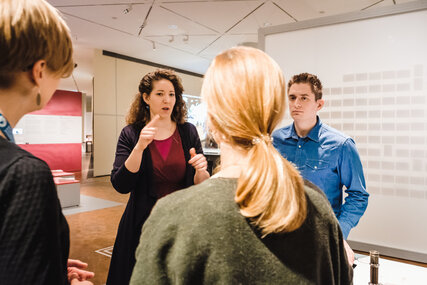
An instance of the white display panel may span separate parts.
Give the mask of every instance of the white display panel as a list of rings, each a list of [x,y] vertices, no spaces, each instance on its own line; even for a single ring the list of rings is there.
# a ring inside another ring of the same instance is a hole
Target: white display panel
[[[76,143],[81,143],[82,139],[81,137],[82,123],[82,116],[68,116],[46,115],[25,115],[14,128],[14,136],[17,144],[45,144]]]
[[[354,138],[361,156],[367,182],[367,189],[371,196],[368,208],[357,227],[350,232],[349,240],[390,249],[396,249],[418,254],[417,258],[427,263],[427,80],[427,6],[425,1],[416,3],[420,6],[420,10],[366,19],[361,12],[361,19],[349,22],[335,23],[290,31],[284,25],[281,33],[279,28],[261,32],[265,37],[263,42],[265,51],[276,60],[283,70],[287,81],[292,75],[307,72],[318,75],[324,87],[325,108],[318,114],[323,121]],[[281,125],[293,122],[288,117]]]

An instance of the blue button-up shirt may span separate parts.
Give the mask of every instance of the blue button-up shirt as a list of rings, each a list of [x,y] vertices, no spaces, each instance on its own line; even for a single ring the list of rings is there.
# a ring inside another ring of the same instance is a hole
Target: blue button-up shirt
[[[353,139],[343,134],[329,126],[323,123],[317,117],[317,123],[306,137],[302,138],[297,135],[293,124],[278,130],[273,133],[273,143],[276,148],[286,159],[294,164],[304,178],[312,182],[324,191],[331,205],[340,224],[345,239],[347,239],[350,230],[357,225],[360,218],[364,213],[367,207],[369,194],[366,190],[365,182],[362,165]],[[345,198],[345,202],[343,205],[343,186],[345,186],[345,192],[349,195]]]

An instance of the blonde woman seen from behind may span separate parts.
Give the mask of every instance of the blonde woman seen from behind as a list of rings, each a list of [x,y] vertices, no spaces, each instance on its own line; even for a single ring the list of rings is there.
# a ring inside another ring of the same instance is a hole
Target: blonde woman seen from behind
[[[227,50],[216,57],[206,73],[202,89],[202,96],[207,105],[210,129],[221,150],[221,162],[220,171],[210,179],[159,201],[144,226],[136,256],[137,260],[130,284],[340,284],[351,284],[353,272],[347,261],[340,227],[325,196],[320,191],[305,183],[296,169],[277,152],[272,144],[271,133],[283,116],[285,105],[285,82],[280,68],[270,57],[260,50],[244,47],[238,47]]]

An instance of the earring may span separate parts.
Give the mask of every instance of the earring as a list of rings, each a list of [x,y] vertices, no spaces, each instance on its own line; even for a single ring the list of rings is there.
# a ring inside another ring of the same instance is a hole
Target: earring
[[[38,92],[36,98],[36,102],[37,106],[40,106],[41,102],[41,97],[40,92]]]

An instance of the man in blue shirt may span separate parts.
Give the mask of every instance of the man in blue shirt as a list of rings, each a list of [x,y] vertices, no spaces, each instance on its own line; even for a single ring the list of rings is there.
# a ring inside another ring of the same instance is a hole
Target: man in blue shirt
[[[324,191],[340,224],[345,240],[347,238],[351,229],[357,225],[359,220],[367,208],[369,195],[366,189],[362,165],[353,139],[348,136],[321,122],[316,113],[325,105],[322,96],[322,85],[319,79],[313,74],[303,73],[292,77],[288,84],[289,111],[294,120],[293,124],[280,129],[273,133],[273,143],[277,150],[289,161],[295,164],[303,177],[316,185]],[[353,253],[345,241],[349,261],[353,259]],[[343,204],[343,186],[345,186],[347,196]]]

